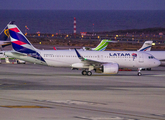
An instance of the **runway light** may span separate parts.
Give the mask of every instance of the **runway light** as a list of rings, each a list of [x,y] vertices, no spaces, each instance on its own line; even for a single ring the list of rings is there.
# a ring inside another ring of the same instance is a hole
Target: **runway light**
[[[100,37],[101,36],[98,36],[98,40]]]
[[[118,35],[115,36],[118,37]]]

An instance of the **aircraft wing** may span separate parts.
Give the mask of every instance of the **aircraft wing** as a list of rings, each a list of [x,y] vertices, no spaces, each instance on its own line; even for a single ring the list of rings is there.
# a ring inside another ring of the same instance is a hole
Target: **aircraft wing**
[[[106,64],[108,62],[103,62],[92,60],[82,57],[78,51],[77,50],[76,48],[75,50],[78,57],[84,65],[89,65],[96,66],[100,66],[102,64]],[[113,63],[113,62],[112,61],[112,63]]]
[[[27,56],[27,54],[14,51],[11,51],[12,54],[22,55],[23,56]]]

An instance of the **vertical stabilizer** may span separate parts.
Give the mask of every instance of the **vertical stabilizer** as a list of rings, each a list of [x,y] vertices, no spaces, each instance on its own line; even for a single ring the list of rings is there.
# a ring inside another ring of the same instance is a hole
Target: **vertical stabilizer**
[[[151,48],[153,41],[145,41],[145,42],[142,47],[138,50],[136,51],[151,51]]]
[[[113,41],[105,39],[101,41],[99,45],[95,48],[92,48],[92,50],[99,51],[104,51],[108,45],[110,41],[111,42]]]
[[[17,52],[25,54],[30,57],[34,58],[43,62],[45,62],[45,61],[42,57],[38,52],[38,51],[40,51],[33,47],[33,46],[28,40],[25,36],[16,25],[12,23],[13,24],[8,24],[8,27],[11,41],[13,49]]]
[[[33,46],[24,35],[16,25],[12,23],[13,24],[8,24],[8,27],[11,41],[13,48],[15,51],[23,53],[35,53],[36,51],[36,50]]]

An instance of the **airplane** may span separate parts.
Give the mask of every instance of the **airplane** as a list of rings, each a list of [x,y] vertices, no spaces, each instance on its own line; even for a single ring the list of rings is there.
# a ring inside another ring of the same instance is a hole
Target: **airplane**
[[[58,67],[66,67],[79,68],[83,69],[82,74],[83,75],[91,76],[92,74],[91,70],[95,70],[96,73],[113,74],[117,74],[118,72],[119,67],[127,67],[138,68],[138,76],[142,75],[141,73],[141,69],[143,68],[152,67],[156,67],[160,65],[160,61],[156,59],[151,55],[147,53],[143,52],[133,51],[81,51],[76,49],[71,51],[67,50],[40,50],[35,48],[28,40],[20,30],[15,24],[8,24],[9,33],[10,35],[10,39],[12,43],[13,50],[11,51],[6,51],[4,54],[7,56],[14,57],[12,58],[20,59],[25,61],[43,65]]]

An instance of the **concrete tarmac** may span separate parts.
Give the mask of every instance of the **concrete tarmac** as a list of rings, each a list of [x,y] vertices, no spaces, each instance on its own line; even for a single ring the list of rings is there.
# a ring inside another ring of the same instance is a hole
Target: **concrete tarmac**
[[[1,64],[0,67],[0,120],[165,120],[165,67],[160,67],[154,68],[150,71],[142,71],[143,76],[137,76],[137,70],[129,71],[121,71],[116,75],[111,75],[97,74],[95,73],[91,76],[82,76],[81,71],[73,70],[69,68],[57,68],[33,64]]]

